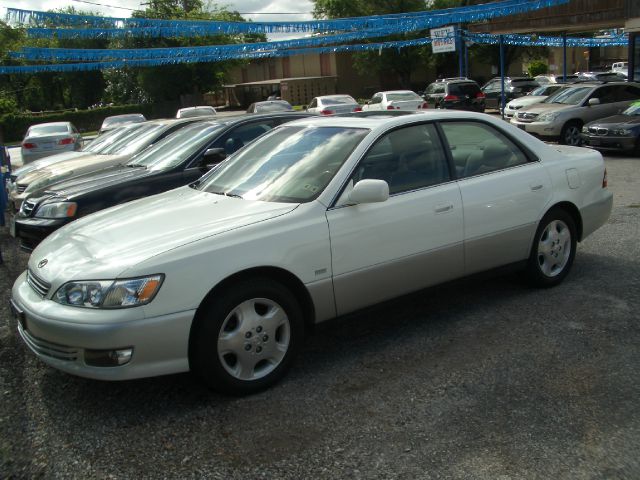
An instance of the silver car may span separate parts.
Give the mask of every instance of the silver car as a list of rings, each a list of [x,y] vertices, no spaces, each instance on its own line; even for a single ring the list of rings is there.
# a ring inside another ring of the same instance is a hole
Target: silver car
[[[640,99],[640,83],[615,82],[611,83],[587,83],[568,85],[563,89],[541,102],[530,107],[523,108],[512,118],[511,123],[528,132],[545,140],[557,140],[563,144],[576,146],[582,143],[581,130],[584,125],[592,121],[619,113],[632,103]]]
[[[21,152],[23,165],[37,159],[67,151],[76,151],[81,149],[83,145],[83,141],[82,137],[74,125],[70,122],[53,122],[34,125],[29,128],[21,144]]]
[[[329,115],[354,112],[363,110],[362,108],[354,98],[349,95],[343,95],[330,95],[315,97],[305,109],[310,112],[319,113],[322,115]]]
[[[210,106],[196,106],[194,107],[190,107],[179,109],[176,114],[176,118],[187,118],[207,116],[215,116],[216,112],[215,108]]]
[[[125,124],[134,123],[138,123],[146,121],[146,117],[142,114],[138,113],[131,114],[127,114],[111,116],[104,119],[102,124],[99,130],[99,134],[103,134],[116,128]]]

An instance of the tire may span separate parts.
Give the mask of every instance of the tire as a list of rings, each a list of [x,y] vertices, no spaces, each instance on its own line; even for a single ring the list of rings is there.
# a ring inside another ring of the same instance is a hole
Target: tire
[[[582,140],[580,134],[582,126],[580,122],[576,121],[571,121],[566,123],[563,127],[561,131],[560,138],[560,143],[564,145],[577,146],[582,146]]]
[[[536,232],[525,272],[525,277],[533,286],[542,287],[552,287],[561,283],[569,272],[574,259],[577,245],[577,233],[574,219],[568,212],[562,209],[552,209],[542,218]]]
[[[190,358],[191,368],[209,388],[231,395],[243,395],[255,393],[272,385],[284,376],[295,356],[304,336],[304,326],[302,310],[294,295],[282,284],[272,279],[257,278],[239,281],[217,294],[212,301],[204,305],[192,329],[190,341]]]

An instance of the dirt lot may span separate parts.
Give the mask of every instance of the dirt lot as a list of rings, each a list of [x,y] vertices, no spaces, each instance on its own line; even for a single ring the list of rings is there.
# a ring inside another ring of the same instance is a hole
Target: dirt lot
[[[8,300],[13,279],[25,268],[27,256],[18,251],[4,228],[0,229],[0,242],[6,263],[0,267],[0,478],[88,478],[337,479],[341,478],[390,479],[470,478],[475,479],[640,479],[640,158],[607,157],[610,187],[615,193],[615,209],[608,224],[580,245],[572,273],[562,286],[549,290],[532,290],[519,283],[515,275],[458,282],[419,293],[320,328],[306,343],[300,358],[286,379],[269,391],[247,398],[227,398],[206,391],[187,374],[121,383],[103,383],[69,376],[45,366],[30,353],[16,335],[16,325],[9,312]]]

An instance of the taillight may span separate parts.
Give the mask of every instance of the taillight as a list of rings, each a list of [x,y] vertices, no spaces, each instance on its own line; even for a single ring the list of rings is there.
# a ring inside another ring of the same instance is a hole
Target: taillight
[[[484,99],[485,98],[485,94],[483,92],[479,92],[476,94],[476,98]]]
[[[428,102],[424,102],[419,108],[424,109],[428,109]]]
[[[362,111],[362,107],[360,106],[358,106],[354,108],[354,112],[360,112]]]
[[[385,108],[388,110],[393,110],[397,108],[392,105],[389,105]]]
[[[455,101],[459,100],[459,97],[455,95],[447,95],[444,97],[444,101]]]
[[[606,168],[605,167],[602,183],[602,188],[607,188],[608,184],[608,177]]]
[[[26,149],[32,149],[37,147],[37,145],[33,143],[26,142],[21,145]]]
[[[68,138],[64,138],[58,141],[58,144],[61,145],[68,145],[74,143],[74,139],[70,137]]]
[[[322,115],[333,115],[335,112],[331,110],[325,109],[324,109],[320,111],[321,116]]]

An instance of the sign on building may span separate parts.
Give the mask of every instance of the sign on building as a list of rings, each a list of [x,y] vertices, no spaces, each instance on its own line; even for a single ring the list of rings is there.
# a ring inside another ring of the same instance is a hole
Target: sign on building
[[[451,52],[456,51],[456,42],[454,26],[449,26],[429,30],[432,41],[432,53],[438,53]]]

